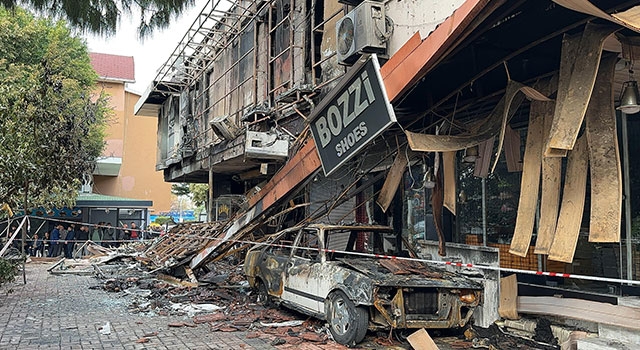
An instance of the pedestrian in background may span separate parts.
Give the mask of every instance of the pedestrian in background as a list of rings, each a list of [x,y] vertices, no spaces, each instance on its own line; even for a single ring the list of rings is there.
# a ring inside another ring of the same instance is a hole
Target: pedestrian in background
[[[113,241],[116,239],[115,230],[110,222],[106,222],[106,226],[103,230],[103,234],[104,246],[109,248],[113,247],[115,242]]]
[[[62,225],[59,225],[55,226],[51,233],[51,247],[49,255],[49,257],[57,257],[60,253],[60,246],[59,242],[60,238],[60,228],[62,228]]]
[[[31,243],[29,247],[29,253],[31,256],[38,257],[42,256],[41,249],[42,251],[42,241],[39,237],[37,233],[33,236]]]
[[[103,237],[102,234],[103,234],[101,225],[102,227],[103,222],[99,222],[96,226],[94,226],[91,236],[91,240],[95,243],[99,245],[101,245]]]
[[[131,222],[130,230],[131,232],[131,240],[136,240],[140,237],[139,232],[135,223],[136,222]]]
[[[65,257],[66,247],[66,239],[68,232],[61,223],[59,226],[60,238],[58,243],[59,247],[59,251],[56,257],[61,255]]]
[[[72,258],[73,250],[74,250],[76,234],[75,230],[75,226],[76,225],[72,224],[68,226],[66,238],[65,251],[65,257],[68,258]]]
[[[78,245],[82,247],[82,250],[77,254],[81,257],[85,255],[86,255],[87,250],[86,249],[86,243],[89,238],[89,229],[87,226],[83,225],[79,229],[76,234],[76,240]]]
[[[42,256],[47,257],[48,257],[51,255],[50,246],[50,236],[49,232],[45,232],[43,237],[42,244],[43,247],[42,252]]]
[[[129,229],[127,223],[123,224],[121,231],[121,240],[130,240],[131,238],[131,232]]]

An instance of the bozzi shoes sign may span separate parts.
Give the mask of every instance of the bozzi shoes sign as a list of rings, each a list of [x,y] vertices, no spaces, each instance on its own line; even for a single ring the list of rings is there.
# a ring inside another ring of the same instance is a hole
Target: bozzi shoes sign
[[[325,175],[328,176],[356,154],[373,139],[396,121],[395,115],[392,107],[388,100],[381,76],[379,63],[376,55],[372,53],[370,57],[362,58],[351,68],[333,91],[329,93],[313,111],[309,119],[312,132]]]

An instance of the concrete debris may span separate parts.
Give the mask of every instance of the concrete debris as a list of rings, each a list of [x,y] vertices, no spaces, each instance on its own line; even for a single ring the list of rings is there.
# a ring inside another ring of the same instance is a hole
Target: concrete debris
[[[100,334],[104,335],[108,335],[111,334],[111,323],[108,321],[100,328],[99,329]]]
[[[179,310],[185,312],[190,318],[200,313],[211,312],[221,310],[225,308],[212,304],[195,304],[191,303],[189,304],[175,303],[171,303],[171,308],[174,310]]]
[[[305,321],[297,320],[293,320],[291,321],[268,323],[260,322],[260,325],[264,327],[287,327],[298,326],[302,325]]]

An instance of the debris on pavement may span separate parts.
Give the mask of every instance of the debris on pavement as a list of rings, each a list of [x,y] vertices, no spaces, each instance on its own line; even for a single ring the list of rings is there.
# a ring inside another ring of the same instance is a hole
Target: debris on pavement
[[[207,327],[212,332],[247,332],[247,338],[260,338],[281,349],[293,349],[304,343],[309,343],[320,349],[347,349],[332,340],[325,321],[308,317],[285,308],[269,308],[258,301],[258,293],[252,290],[244,274],[242,261],[233,255],[211,262],[197,270],[190,270],[187,263],[192,255],[198,252],[209,240],[202,238],[189,242],[179,234],[169,234],[151,241],[135,241],[116,248],[105,248],[91,242],[86,243],[90,254],[82,259],[49,260],[52,265],[48,270],[52,275],[75,274],[93,274],[100,282],[90,288],[117,294],[127,300],[129,312],[146,316],[183,316],[186,321],[167,323],[167,327],[175,328],[190,327]],[[457,349],[474,348],[509,349],[558,349],[548,334],[549,325],[540,324],[540,329],[526,337],[515,335],[513,330],[501,324],[494,325],[487,329],[468,327],[463,336],[462,330],[447,342],[448,348]],[[367,338],[359,346],[366,349],[411,349],[406,334],[379,332]],[[414,265],[392,261],[385,266],[397,274],[416,273]],[[153,338],[158,332],[141,335],[135,343],[153,343]],[[101,334],[107,335],[112,332],[111,325],[108,321],[98,329]],[[183,233],[193,229],[188,225],[177,230]],[[210,229],[215,230],[217,224],[211,224]]]

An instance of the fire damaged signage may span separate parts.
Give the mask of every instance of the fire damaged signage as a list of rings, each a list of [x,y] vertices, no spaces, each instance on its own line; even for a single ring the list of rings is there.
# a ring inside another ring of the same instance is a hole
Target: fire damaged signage
[[[312,132],[325,175],[329,175],[354,156],[373,139],[396,121],[395,115],[392,107],[388,100],[380,72],[380,67],[376,55],[372,54],[369,58],[359,60],[349,71],[334,90],[326,96],[313,112],[309,119]]]

